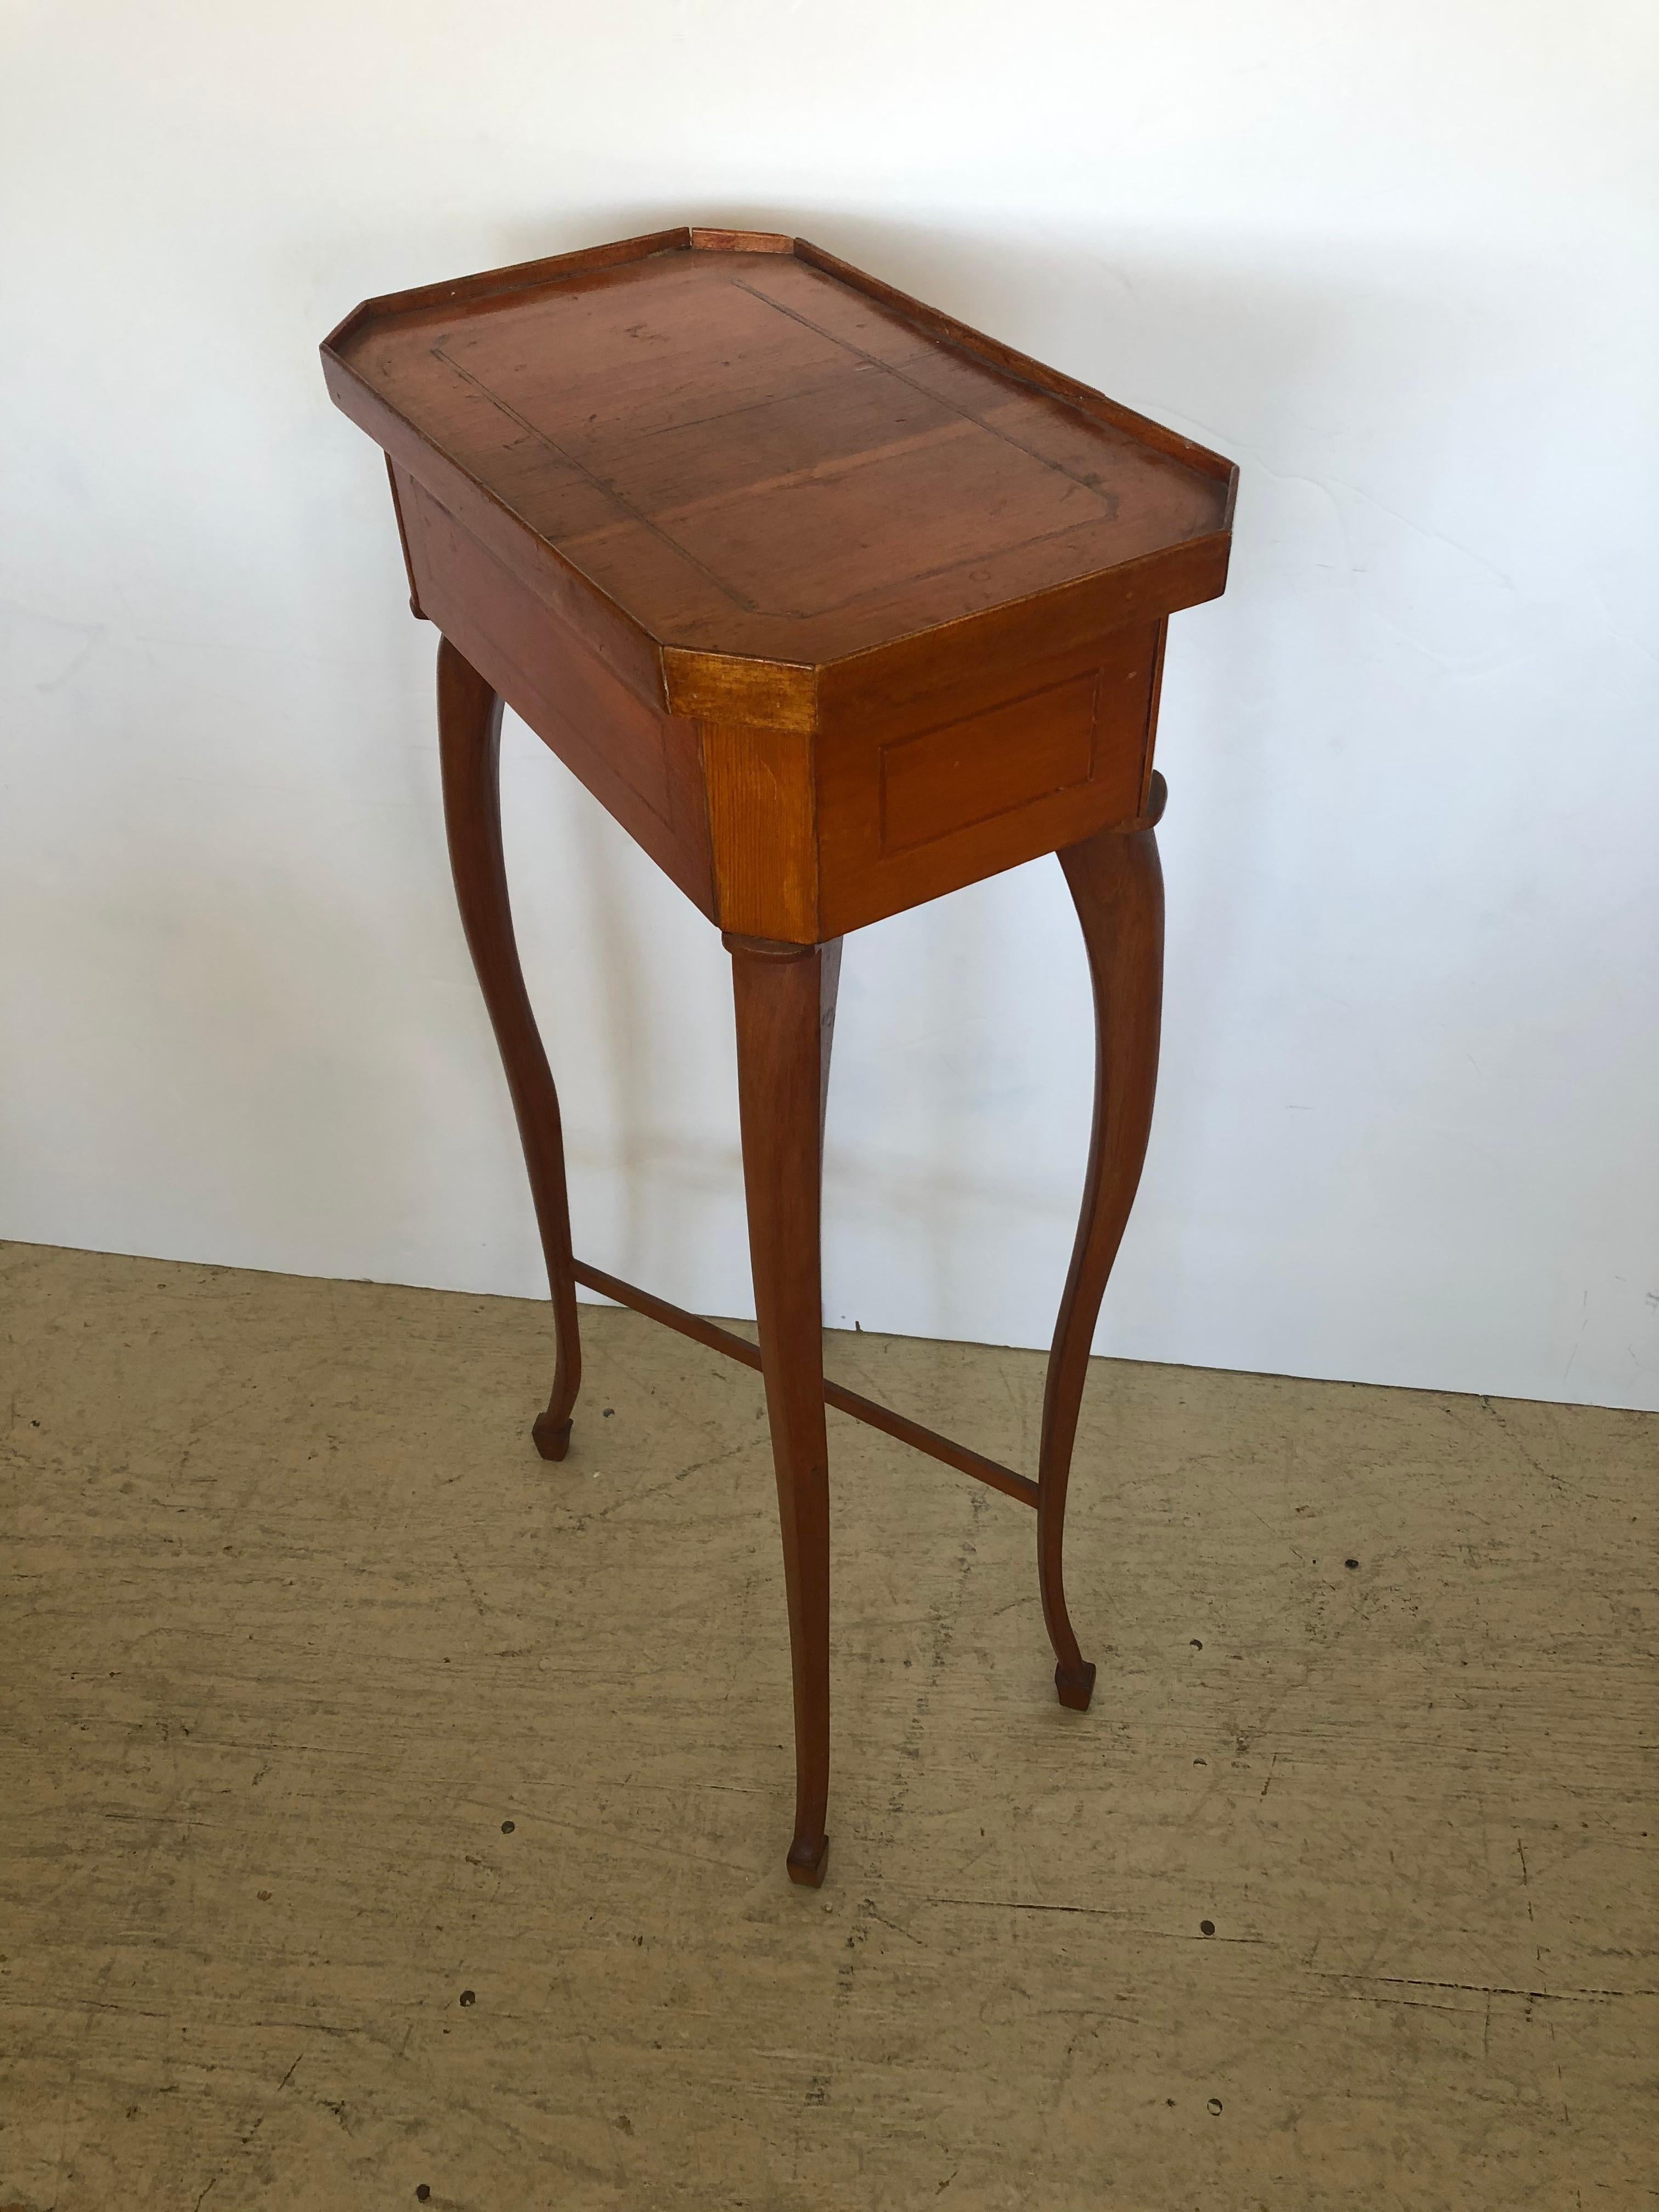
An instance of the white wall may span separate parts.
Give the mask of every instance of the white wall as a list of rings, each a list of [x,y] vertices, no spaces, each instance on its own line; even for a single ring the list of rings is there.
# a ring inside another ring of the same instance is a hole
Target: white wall
[[[11,4],[0,15],[3,507],[3,1232],[19,1237],[324,1273],[536,1293],[538,1260],[507,1103],[446,884],[431,727],[432,631],[410,623],[379,455],[325,400],[315,343],[360,296],[687,220],[795,229],[1237,458],[1244,469],[1229,596],[1175,621],[1162,720],[1170,927],[1165,1072],[1146,1178],[1098,1340],[1129,1356],[1624,1404],[1659,1406],[1659,769],[1656,769],[1656,19],[1638,0],[1389,0],[986,4],[986,0],[526,0]],[[1091,1082],[1085,970],[1058,869],[1042,863],[851,941],[832,1100],[827,1311],[836,1322],[1030,1344],[1045,1341],[1070,1240]],[[747,1310],[726,980],[716,937],[523,729],[512,728],[506,777],[522,933],[567,1110],[580,1249],[705,1310]]]

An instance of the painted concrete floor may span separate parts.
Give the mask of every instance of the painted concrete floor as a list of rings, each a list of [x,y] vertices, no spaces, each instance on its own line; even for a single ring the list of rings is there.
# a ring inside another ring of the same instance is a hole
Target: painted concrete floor
[[[0,1249],[6,1372],[3,1743],[0,1809],[0,2208],[967,2208],[1291,2212],[1319,2206],[1634,2208],[1659,2203],[1659,1820],[1653,1805],[1656,1417],[1097,1362],[1072,1492],[1072,1609],[1101,1679],[1087,1717],[1054,1702],[1026,1510],[832,1414],[836,1716],[830,1875],[817,1895],[785,1882],[791,1794],[787,1643],[759,1380],[626,1313],[588,1310],[587,1382],[568,1462],[545,1468],[526,1437],[550,1370],[544,1307],[17,1246]],[[837,1335],[834,1372],[1022,1466],[1033,1462],[1042,1363],[1029,1353]]]

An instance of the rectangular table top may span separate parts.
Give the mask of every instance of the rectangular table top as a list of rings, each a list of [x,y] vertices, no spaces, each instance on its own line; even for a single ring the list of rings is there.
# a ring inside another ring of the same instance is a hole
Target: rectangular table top
[[[344,322],[324,349],[334,398],[418,477],[460,476],[663,648],[805,666],[823,665],[1119,571],[1135,580],[1134,615],[1161,614],[1222,589],[1236,472],[1228,462],[794,240],[685,229],[367,303]]]

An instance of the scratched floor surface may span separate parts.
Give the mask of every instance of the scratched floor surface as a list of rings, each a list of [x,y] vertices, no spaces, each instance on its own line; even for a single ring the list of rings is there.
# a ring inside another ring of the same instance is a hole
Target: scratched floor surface
[[[1035,1594],[1030,1514],[834,1415],[836,1757],[829,1881],[817,1896],[784,1881],[791,1793],[787,1658],[775,1512],[757,1379],[627,1314],[594,1311],[572,1459],[544,1468],[526,1438],[547,1369],[545,1310],[515,1303],[15,1247],[0,1249],[8,1395],[0,1851],[0,2206],[55,2212],[393,2207],[793,2212],[941,2206],[1063,2212],[1300,2212],[1300,2207],[1632,2208],[1655,2204],[1659,1824],[1641,1764],[1655,1742],[1654,1418],[1100,1362],[1091,1380],[1073,1487],[1072,1606],[1101,1679],[1088,1717],[1056,1706]],[[835,1371],[1024,1465],[1033,1458],[1042,1363],[1026,1353],[837,1336]]]

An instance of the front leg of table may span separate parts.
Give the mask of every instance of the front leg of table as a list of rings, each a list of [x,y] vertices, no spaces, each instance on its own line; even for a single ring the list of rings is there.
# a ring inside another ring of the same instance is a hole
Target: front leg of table
[[[502,1060],[520,1136],[550,1284],[556,1335],[556,1370],[549,1404],[532,1426],[532,1436],[544,1459],[564,1459],[580,1378],[580,1340],[562,1123],[556,1092],[525,986],[514,932],[502,848],[498,772],[502,700],[450,641],[442,637],[438,652],[438,715],[445,820],[454,884],[466,938]]]
[[[1062,1554],[1066,1490],[1081,1401],[1099,1308],[1139,1184],[1151,1127],[1159,1047],[1164,945],[1164,890],[1154,830],[1166,797],[1163,777],[1154,775],[1148,813],[1138,829],[1102,833],[1058,854],[1083,928],[1092,984],[1096,1024],[1096,1078],[1093,1119],[1081,1212],[1047,1371],[1039,1458],[1037,1510],[1039,1579],[1045,1622],[1056,1657],[1055,1684],[1061,1705],[1080,1711],[1090,1705],[1097,1668],[1082,1657],[1064,1599]]]
[[[726,935],[733,965],[742,1148],[756,1311],[779,1502],[792,1657],[797,1771],[795,1825],[786,1866],[793,1881],[815,1887],[823,1881],[828,1844],[825,1830],[829,1773],[829,1510],[821,1304],[820,1220],[823,1124],[840,946],[805,947]]]

